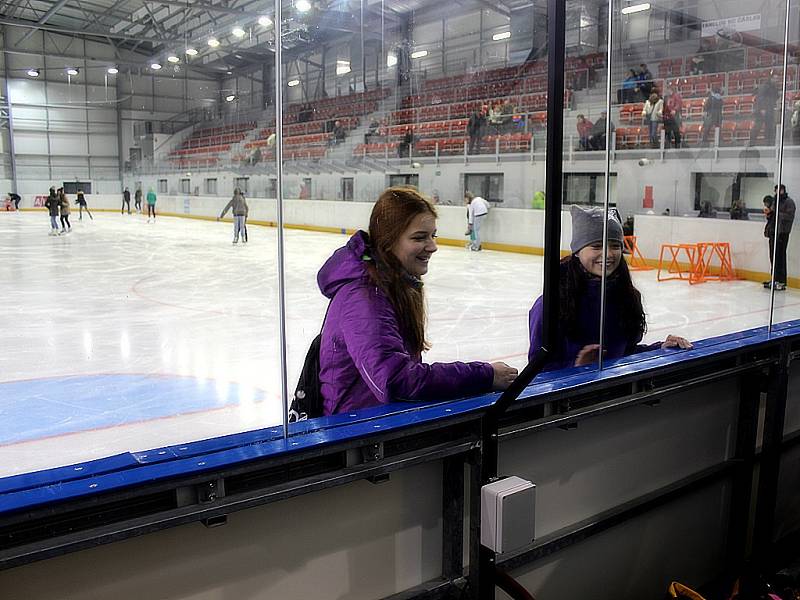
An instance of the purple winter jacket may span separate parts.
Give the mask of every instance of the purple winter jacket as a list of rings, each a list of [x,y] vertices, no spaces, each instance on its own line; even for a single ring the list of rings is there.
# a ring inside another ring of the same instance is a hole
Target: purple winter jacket
[[[421,401],[453,399],[490,391],[493,383],[493,370],[490,364],[481,362],[463,363],[459,362],[425,364],[406,347],[390,300],[369,280],[364,257],[368,253],[366,232],[358,231],[345,246],[336,250],[319,271],[317,279],[321,292],[332,301],[322,330],[320,356],[320,380],[325,413],[327,415],[403,400]]]

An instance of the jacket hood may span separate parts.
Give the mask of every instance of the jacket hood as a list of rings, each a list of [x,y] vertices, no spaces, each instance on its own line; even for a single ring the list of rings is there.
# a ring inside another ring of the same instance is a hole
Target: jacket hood
[[[318,272],[317,279],[318,285],[322,293],[328,298],[332,298],[344,285],[367,276],[365,257],[369,257],[368,244],[368,236],[366,232],[358,230],[350,239],[346,245],[336,250]]]

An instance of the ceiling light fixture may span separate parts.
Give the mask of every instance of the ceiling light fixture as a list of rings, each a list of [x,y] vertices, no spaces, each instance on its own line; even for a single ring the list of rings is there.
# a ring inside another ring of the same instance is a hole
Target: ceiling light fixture
[[[227,95],[225,99],[226,99],[227,102],[231,102],[235,100],[236,98],[237,97],[233,94],[229,94],[231,95]]]
[[[162,65],[156,62],[155,62],[151,64],[150,67],[153,70],[160,70],[162,67]]]
[[[40,73],[41,72],[37,69],[30,69],[27,71],[27,75],[29,75],[31,77],[39,77]]]
[[[71,68],[67,68],[67,74],[71,76],[77,76],[79,73],[79,69],[77,68],[69,67]]]
[[[426,50],[419,50],[421,51],[416,51],[410,54],[412,59],[416,59],[424,57],[428,55],[428,51]]]
[[[344,60],[337,60],[336,73],[338,75],[343,75],[351,72],[350,61]]]
[[[393,54],[388,54],[387,57],[387,67],[391,67],[396,65],[398,61],[397,56]]]
[[[505,31],[507,32],[498,33],[493,35],[492,37],[493,41],[499,41],[503,40],[508,39],[512,36],[510,31]]]
[[[198,52],[195,48],[191,47],[188,47],[185,51],[186,54],[190,56],[195,56],[199,53]]]
[[[295,8],[300,12],[306,12],[311,9],[311,5],[309,0],[296,0],[295,4]]]
[[[300,84],[300,80],[298,79],[295,79],[288,81],[287,85],[290,87],[294,87]]]
[[[180,60],[178,56],[174,55],[169,55],[167,58],[168,62],[172,63],[176,63],[180,62]]]
[[[116,75],[119,71],[118,68],[114,67],[109,67],[107,70],[108,74]]]
[[[210,47],[214,48],[219,47],[220,43],[218,39],[214,37],[210,37],[207,42],[207,43]]]
[[[232,30],[232,34],[237,37],[240,38],[245,37],[246,33],[244,29],[238,26],[235,26]]]
[[[259,25],[260,25],[265,28],[270,26],[274,23],[273,22],[270,17],[266,16],[261,16],[258,20]]]
[[[621,13],[625,15],[646,11],[651,8],[651,3],[642,3],[634,5],[625,7],[621,9]]]

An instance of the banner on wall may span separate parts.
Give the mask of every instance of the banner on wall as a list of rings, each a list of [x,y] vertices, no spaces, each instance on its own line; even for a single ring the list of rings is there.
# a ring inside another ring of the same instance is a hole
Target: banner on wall
[[[34,197],[34,202],[33,206],[36,208],[45,206],[45,202],[48,197],[49,196],[40,195],[38,195]]]
[[[740,16],[703,22],[701,36],[706,37],[714,36],[719,30],[730,30],[740,32],[759,30],[761,29],[761,13]]]

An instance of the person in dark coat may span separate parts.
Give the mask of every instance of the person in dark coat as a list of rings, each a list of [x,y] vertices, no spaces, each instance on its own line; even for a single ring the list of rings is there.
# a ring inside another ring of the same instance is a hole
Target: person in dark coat
[[[480,152],[481,140],[484,134],[487,122],[486,117],[485,106],[484,108],[477,110],[470,116],[467,127],[467,133],[469,137],[469,141],[468,154],[479,154]]]
[[[127,186],[123,192],[123,196],[121,214],[124,214],[126,204],[128,210],[128,214],[131,214],[131,210],[130,201],[131,203],[130,192]]]
[[[778,186],[774,187],[775,196],[764,196],[764,213],[767,219],[763,235],[768,238],[770,260],[774,274],[774,290],[779,291],[785,291],[787,281],[787,248],[796,210],[795,201],[787,194],[785,185],[780,185],[780,196],[778,196]],[[768,289],[771,285],[771,281],[764,281],[764,287]]]
[[[51,228],[49,235],[58,235],[59,229],[59,225],[58,221],[60,213],[60,200],[54,187],[50,187],[49,194],[45,201],[44,205],[48,210],[50,218]]]
[[[602,109],[600,116],[594,124],[592,128],[589,140],[589,145],[592,150],[605,150],[606,146],[606,125],[607,111]],[[610,124],[610,130],[613,134],[615,130],[615,126],[612,120]]]
[[[134,207],[137,213],[142,213],[142,189],[138,186],[134,194]]]
[[[703,121],[701,142],[705,143],[711,135],[712,139],[716,128],[720,128],[722,123],[722,119],[723,101],[720,88],[718,86],[714,86],[707,97],[704,103],[704,121]]]
[[[766,141],[766,145],[774,145],[775,139],[775,108],[779,95],[773,76],[771,76],[760,84],[757,90],[756,95],[754,111],[754,125],[750,132],[750,145],[755,144],[757,137],[763,127]]]
[[[436,209],[418,191],[405,187],[394,187],[384,191],[374,206],[370,219],[369,232],[358,231],[326,261],[317,276],[319,287],[330,303],[321,334],[319,379],[325,414],[329,415],[399,401],[440,401],[505,389],[516,377],[518,371],[503,363],[470,362],[422,363],[422,352],[428,348],[425,332],[425,302],[421,278],[427,273],[429,261],[436,250]]]
[[[560,262],[558,319],[559,327],[553,348],[554,353],[545,369],[550,370],[596,363],[599,351],[602,264],[606,263],[606,306],[603,354],[605,358],[612,359],[635,353],[658,349],[673,348],[687,349],[693,347],[689,341],[679,336],[668,335],[665,341],[647,345],[640,344],[646,331],[646,319],[639,291],[634,287],[626,262],[622,259],[623,233],[621,224],[601,208],[584,209],[577,206],[571,206],[572,228],[571,254]],[[539,297],[529,312],[530,360],[541,347],[543,331],[543,298]],[[604,259],[602,243],[604,218],[608,221],[608,253]]]

